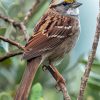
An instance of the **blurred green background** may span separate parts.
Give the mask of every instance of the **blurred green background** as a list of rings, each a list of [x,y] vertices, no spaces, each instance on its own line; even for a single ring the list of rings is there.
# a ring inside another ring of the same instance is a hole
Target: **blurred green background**
[[[84,4],[80,7],[80,12],[81,30],[81,34],[78,42],[76,46],[71,53],[72,54],[67,55],[63,60],[57,67],[66,80],[68,90],[72,98],[72,100],[76,100],[77,95],[79,91],[80,82],[84,71],[84,67],[87,62],[87,58],[90,50],[91,50],[91,46],[93,41],[93,37],[95,32],[97,13],[98,15],[98,6],[99,0],[78,0]],[[15,95],[15,91],[18,86],[22,76],[26,64],[24,60],[21,60],[21,56],[17,56],[6,60],[2,62],[0,62],[0,100],[13,100],[13,96]],[[58,92],[55,88],[55,86],[56,82],[48,72],[49,71],[43,72],[41,68],[41,66],[37,73],[34,81],[30,95],[29,100],[63,100],[62,93]],[[27,12],[35,1],[36,0],[0,0],[0,14],[10,17],[18,21],[22,21],[22,20]],[[95,61],[94,62],[86,90],[85,93],[84,100],[100,100],[100,45],[99,45]],[[15,29],[12,25],[7,23],[0,19],[0,35],[2,35],[13,40],[15,40],[19,42],[24,45],[26,41],[23,41],[23,35],[20,31]],[[50,0],[39,0],[41,1],[40,5],[31,18],[28,22],[27,25],[27,32],[31,35],[32,32],[35,25],[38,21],[40,17],[41,17],[48,6],[50,2]],[[14,47],[2,41],[0,41],[0,57],[4,55],[6,53],[12,50],[16,50],[16,47]]]

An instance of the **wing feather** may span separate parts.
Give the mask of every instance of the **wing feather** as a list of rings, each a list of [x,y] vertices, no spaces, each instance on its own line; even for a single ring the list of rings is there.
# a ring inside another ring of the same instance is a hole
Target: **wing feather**
[[[54,12],[53,10],[49,10],[48,12],[44,14],[44,15],[40,20],[38,24],[36,26],[34,30],[35,34],[35,36],[33,33],[33,35],[30,39],[28,43],[27,43],[25,47],[25,51],[23,57],[24,58],[28,60],[41,55],[44,54],[44,53],[52,50],[61,44],[66,38],[66,37],[70,36],[67,34],[70,34],[72,31],[72,27],[69,28],[69,26],[71,26],[73,22],[69,22],[74,20],[71,19],[71,18],[63,16],[59,14]]]
[[[26,46],[25,49],[26,49],[24,54],[24,58],[28,60],[41,55],[44,53],[49,51],[52,50],[58,46],[65,40],[68,35],[66,34],[70,33],[71,29],[63,28],[64,27],[60,28],[56,26],[51,30],[48,30],[48,33],[41,34],[42,32],[39,33],[32,38]],[[53,34],[50,34],[51,33]]]

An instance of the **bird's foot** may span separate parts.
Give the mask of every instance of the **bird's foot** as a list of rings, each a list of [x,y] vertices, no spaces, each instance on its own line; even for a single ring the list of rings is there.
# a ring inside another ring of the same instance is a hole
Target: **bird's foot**
[[[62,84],[66,87],[65,79],[62,77],[60,77],[58,81],[57,79],[57,83],[56,86],[55,86],[58,91],[61,92],[62,90],[61,84]]]
[[[55,87],[57,91],[57,92],[61,92],[61,89],[57,83],[55,86]]]
[[[64,97],[64,100],[71,100],[69,95],[68,94],[67,90],[66,85],[65,79],[63,77],[56,68],[57,67],[55,67],[51,64],[49,64],[51,65],[46,67],[48,71],[49,71],[56,81],[57,82],[56,87],[57,90],[62,92]]]
[[[43,71],[46,71],[47,70],[47,66],[45,65],[43,65],[42,68]]]

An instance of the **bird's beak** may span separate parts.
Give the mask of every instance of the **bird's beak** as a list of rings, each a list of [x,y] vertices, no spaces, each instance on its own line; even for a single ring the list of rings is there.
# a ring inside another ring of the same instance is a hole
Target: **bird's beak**
[[[73,2],[75,3],[72,3],[72,6],[71,4],[72,8],[77,8],[83,4],[78,2],[77,2]]]

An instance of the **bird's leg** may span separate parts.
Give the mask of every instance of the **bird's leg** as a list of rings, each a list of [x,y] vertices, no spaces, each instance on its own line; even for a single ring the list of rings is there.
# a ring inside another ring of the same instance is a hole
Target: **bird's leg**
[[[54,65],[50,63],[50,65],[49,66],[45,66],[46,68],[51,74],[57,82],[57,88],[58,86],[61,92],[62,90],[62,92],[64,96],[64,100],[71,100],[69,95],[68,94],[66,86],[65,79],[63,77],[56,68],[57,67],[52,66]]]
[[[53,66],[53,64],[49,64],[51,65],[47,67],[47,68],[54,78],[57,82],[57,84],[58,86],[60,82],[61,83],[65,85],[66,85],[65,80],[61,74],[59,72],[56,67]]]

